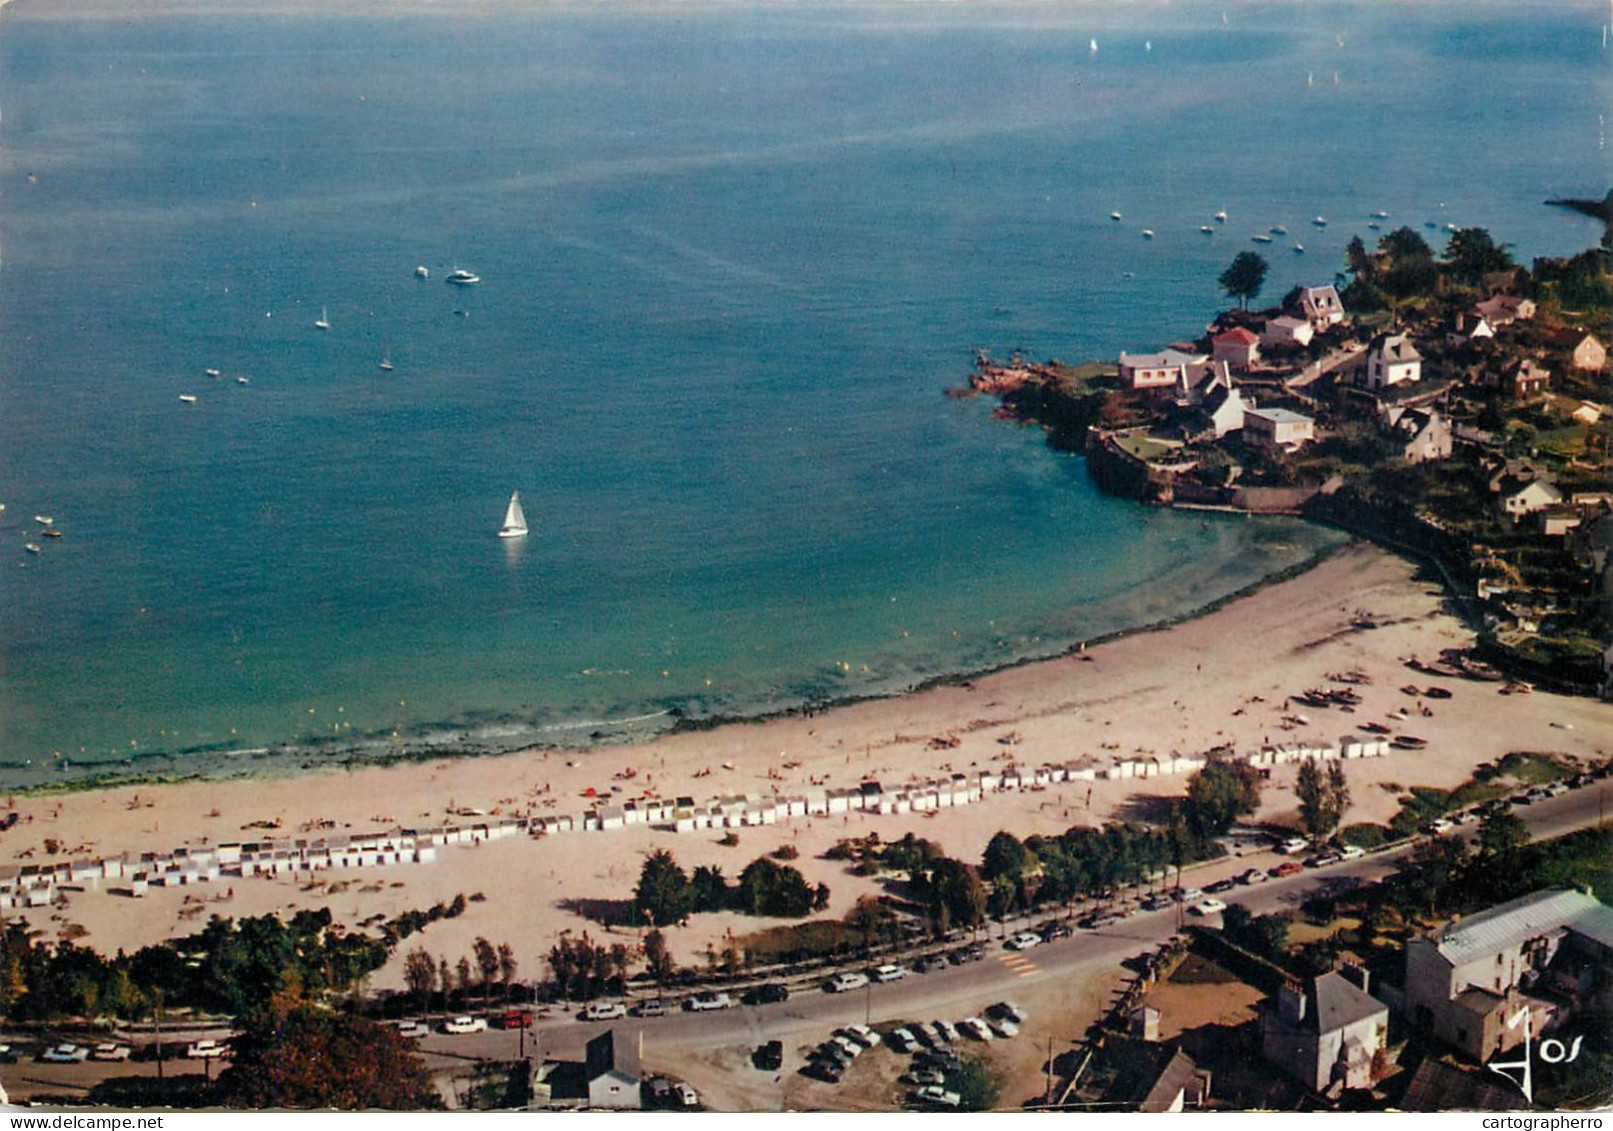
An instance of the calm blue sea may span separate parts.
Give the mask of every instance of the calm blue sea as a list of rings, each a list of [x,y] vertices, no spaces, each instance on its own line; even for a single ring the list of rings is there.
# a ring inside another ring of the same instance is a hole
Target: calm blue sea
[[[755,713],[985,668],[1193,609],[1338,542],[1302,524],[1151,511],[1097,495],[1079,460],[940,392],[963,378],[976,348],[1074,359],[1156,347],[1199,330],[1222,302],[1214,278],[1254,234],[1284,223],[1306,253],[1273,243],[1267,295],[1334,277],[1345,242],[1380,208],[1400,222],[1485,225],[1525,258],[1588,247],[1596,230],[1541,200],[1608,189],[1606,5],[1405,5],[1134,6],[764,5],[583,9],[457,4],[416,15],[116,9],[111,17],[39,0],[16,0],[0,17],[0,540],[0,785],[102,773],[285,765],[441,743],[480,748],[643,736],[686,714]],[[522,544],[494,537],[511,490],[520,490],[533,532]],[[41,513],[64,533],[31,555]],[[479,288],[445,286],[455,266],[480,274]]]

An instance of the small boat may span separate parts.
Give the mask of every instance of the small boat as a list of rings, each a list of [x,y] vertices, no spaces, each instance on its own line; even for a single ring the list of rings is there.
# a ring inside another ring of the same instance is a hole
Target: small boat
[[[1381,225],[1376,222],[1370,222],[1368,225],[1369,229],[1376,231],[1381,230]]]
[[[390,359],[389,354],[384,354],[379,364],[379,370],[389,372],[393,371],[395,367]]]
[[[178,398],[180,402],[189,405],[194,405],[198,403],[197,396],[190,394],[181,394]]]
[[[1408,684],[1404,686],[1400,689],[1403,694],[1414,697],[1421,696],[1422,692],[1417,686]]]
[[[1387,219],[1389,218],[1390,214],[1389,212],[1380,210],[1372,213],[1372,218],[1380,220]]]
[[[1460,229],[1453,223],[1446,223],[1445,230],[1452,233],[1458,232]]]
[[[215,378],[219,378],[221,374],[220,370],[216,368],[209,368],[205,370],[206,377]]]
[[[429,278],[429,272],[428,268],[422,265],[415,268],[415,276],[421,279],[425,279]]]
[[[1211,225],[1201,225],[1199,232],[1206,234],[1213,234],[1215,230]]]
[[[1448,699],[1452,698],[1452,692],[1445,688],[1431,685],[1424,689],[1424,693],[1428,698],[1437,699]]]
[[[1303,254],[1305,250],[1303,243],[1295,243],[1292,250],[1297,254]]]
[[[499,538],[514,538],[525,537],[528,533],[528,529],[517,491],[512,493],[507,509],[503,525],[499,531]]]
[[[1220,223],[1225,223],[1228,217],[1226,210],[1221,210],[1216,213],[1214,217],[1215,220]]]
[[[29,542],[24,544],[26,550],[31,553],[37,554],[41,553],[41,548],[38,544]]]
[[[53,525],[54,520],[52,517],[43,515],[34,515],[35,521],[44,526],[49,526]]]
[[[236,379],[236,383],[244,386],[250,384],[250,379],[246,376],[238,376]]]
[[[1122,218],[1122,214],[1118,211],[1111,211],[1110,216],[1111,220],[1119,222]]]
[[[475,285],[481,282],[480,277],[471,272],[461,269],[456,269],[449,274],[445,280],[449,285],[466,286]]]
[[[40,532],[42,537],[51,538],[58,538],[62,537],[62,532],[52,527],[47,527]]]
[[[1360,729],[1370,733],[1382,735],[1391,733],[1390,729],[1382,724],[1375,722],[1368,722],[1360,724]]]
[[[1318,215],[1310,222],[1315,226],[1321,228],[1327,226],[1328,222],[1324,217]]]
[[[1151,229],[1145,229],[1147,228],[1141,230],[1141,235],[1146,239],[1153,239],[1156,233]]]
[[[322,306],[322,310],[321,317],[314,324],[315,327],[323,331],[328,331],[331,327],[328,318],[327,308]]]
[[[1269,244],[1273,242],[1273,237],[1265,234],[1258,234],[1252,237],[1253,242],[1265,244]]]
[[[1089,52],[1093,54],[1097,53],[1099,49],[1098,42],[1095,37],[1089,40]]]
[[[1269,230],[1273,235],[1286,235],[1287,231],[1286,227],[1280,224],[1271,227]]]
[[[1412,750],[1419,750],[1427,747],[1427,740],[1420,737],[1409,735],[1396,735],[1391,740],[1391,746],[1401,749]]]

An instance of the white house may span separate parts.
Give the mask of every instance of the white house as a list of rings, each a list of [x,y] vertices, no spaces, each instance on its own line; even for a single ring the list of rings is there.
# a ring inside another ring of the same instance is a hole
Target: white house
[[[1315,1092],[1324,1093],[1332,1089],[1358,1089],[1371,1087],[1373,1057],[1387,1045],[1388,1007],[1340,973],[1334,972],[1315,978],[1307,988],[1294,984],[1281,985],[1275,998],[1262,1004],[1260,1015],[1261,1052],[1264,1058]],[[1365,983],[1366,971],[1357,969],[1357,976]]]
[[[1171,348],[1154,354],[1130,354],[1122,351],[1119,357],[1119,375],[1121,383],[1128,388],[1138,390],[1176,386],[1179,381],[1185,380],[1184,368],[1190,365],[1197,366],[1209,361],[1207,355],[1185,353]]]
[[[1301,289],[1300,306],[1303,315],[1317,333],[1344,322],[1345,314],[1340,297],[1332,285]]]
[[[1405,334],[1385,334],[1376,335],[1368,345],[1365,384],[1368,389],[1383,389],[1404,383],[1417,382],[1421,376],[1421,355]]]
[[[1295,346],[1301,347],[1308,346],[1313,339],[1315,331],[1309,320],[1288,315],[1284,315],[1267,321],[1262,330],[1259,341],[1261,346],[1268,348]]]
[[[1314,421],[1309,417],[1281,408],[1247,408],[1243,414],[1243,434],[1245,442],[1252,446],[1272,450],[1292,451],[1315,439]]]
[[[1246,370],[1254,366],[1259,360],[1259,337],[1245,327],[1236,327],[1212,338],[1212,360],[1225,363],[1235,370]]]

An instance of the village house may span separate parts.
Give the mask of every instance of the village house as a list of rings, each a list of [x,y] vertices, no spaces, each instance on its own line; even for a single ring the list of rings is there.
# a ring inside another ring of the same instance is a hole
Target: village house
[[[1185,382],[1185,366],[1200,366],[1210,359],[1206,355],[1185,353],[1172,348],[1152,354],[1130,354],[1122,351],[1119,357],[1119,379],[1123,386],[1134,391],[1161,388],[1175,388],[1179,382]]]
[[[1337,290],[1330,285],[1320,287],[1303,288],[1299,297],[1300,311],[1315,332],[1320,333],[1335,325],[1343,324],[1345,312]]]
[[[1401,456],[1412,464],[1450,458],[1453,450],[1454,440],[1451,425],[1445,414],[1432,407],[1398,407],[1390,410],[1386,420],[1391,432],[1402,445]]]
[[[1607,366],[1607,348],[1593,335],[1580,330],[1564,329],[1549,336],[1550,343],[1566,353],[1569,367],[1578,372],[1600,372]]]
[[[1561,493],[1550,479],[1542,476],[1525,481],[1509,477],[1502,482],[1498,494],[1498,505],[1501,515],[1516,524],[1521,518],[1557,505],[1562,501]]]
[[[1497,383],[1502,392],[1515,402],[1529,401],[1545,395],[1550,379],[1550,373],[1532,358],[1516,358],[1501,368]]]
[[[1232,388],[1232,380],[1228,363],[1223,360],[1205,360],[1182,365],[1174,392],[1176,402],[1180,405],[1197,405],[1217,389]]]
[[[1477,914],[1457,919],[1442,929],[1408,941],[1405,952],[1405,1009],[1413,1025],[1481,1063],[1522,1043],[1525,1029],[1507,1022],[1525,1007],[1531,1012],[1530,1031],[1538,1037],[1569,1015],[1575,1002],[1605,1009],[1613,966],[1613,911],[1585,892],[1567,887],[1540,890]],[[1551,989],[1549,998],[1535,993]]]
[[[1259,361],[1259,337],[1248,329],[1239,326],[1211,338],[1213,360],[1227,364],[1234,370],[1247,371]]]
[[[1313,339],[1315,330],[1307,319],[1284,315],[1267,321],[1261,332],[1259,344],[1267,349],[1308,346]]]
[[[1356,982],[1337,971],[1314,978],[1308,987],[1292,982],[1279,987],[1276,997],[1261,1004],[1259,1025],[1262,1057],[1316,1093],[1335,1095],[1345,1089],[1360,1089],[1372,1086],[1374,1057],[1387,1046],[1389,1006],[1367,993],[1368,973],[1360,967],[1350,967]]]
[[[1504,294],[1498,294],[1475,305],[1474,310],[1479,314],[1493,327],[1499,328],[1520,321],[1525,321],[1533,318],[1536,312],[1536,305],[1532,300]]]
[[[1369,389],[1383,389],[1404,383],[1417,382],[1421,377],[1421,355],[1406,334],[1385,334],[1376,335],[1369,344],[1366,354],[1365,386]]]
[[[1201,414],[1206,424],[1206,430],[1218,440],[1232,432],[1243,429],[1246,412],[1255,407],[1253,400],[1245,398],[1239,388],[1223,387],[1212,392],[1201,405]]]
[[[1483,315],[1475,311],[1463,311],[1456,315],[1453,326],[1447,333],[1447,343],[1454,346],[1461,346],[1477,340],[1494,338],[1494,329]]]
[[[1250,446],[1271,450],[1292,451],[1315,439],[1314,422],[1310,417],[1281,408],[1248,408],[1243,415],[1243,439]]]

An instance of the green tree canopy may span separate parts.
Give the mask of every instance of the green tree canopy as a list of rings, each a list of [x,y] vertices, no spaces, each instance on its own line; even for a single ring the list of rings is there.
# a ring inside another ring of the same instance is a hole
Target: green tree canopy
[[[1242,306],[1246,308],[1250,300],[1257,296],[1263,287],[1268,270],[1268,263],[1256,252],[1244,251],[1236,255],[1229,266],[1219,277],[1218,282],[1229,296],[1239,299]]]
[[[674,925],[682,921],[691,911],[692,894],[689,877],[666,849],[658,849],[650,853],[644,862],[635,892],[634,906],[654,925],[661,926]]]
[[[1503,245],[1496,244],[1488,231],[1482,228],[1461,228],[1451,234],[1444,252],[1451,272],[1459,280],[1473,284],[1480,282],[1485,275],[1510,269],[1515,266],[1511,256]]]
[[[1190,780],[1183,812],[1189,828],[1201,841],[1224,835],[1238,817],[1254,812],[1260,801],[1259,771],[1244,763],[1210,762]]]
[[[986,879],[995,882],[1006,879],[1017,880],[1036,863],[1035,857],[1016,836],[1006,831],[1000,831],[991,838],[983,853],[981,872]]]
[[[425,1063],[394,1028],[316,1007],[292,995],[277,995],[252,1019],[247,1020],[233,1040],[234,1061],[219,1078],[219,1094],[226,1107],[251,1108],[366,1110],[433,1110],[444,1106],[427,1081]]]

